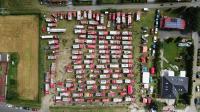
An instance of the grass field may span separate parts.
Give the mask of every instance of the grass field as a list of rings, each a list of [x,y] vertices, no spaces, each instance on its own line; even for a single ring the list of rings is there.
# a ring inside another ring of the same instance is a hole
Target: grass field
[[[128,110],[127,106],[114,106],[110,107],[106,106],[94,106],[90,107],[89,105],[89,107],[75,106],[68,106],[64,107],[52,107],[50,108],[50,112],[64,112],[62,111],[67,112],[127,112]]]
[[[17,90],[20,99],[27,100],[36,100],[38,96],[38,17],[36,16],[4,16],[0,17],[0,34],[1,34],[0,49],[1,52],[17,52],[19,55],[20,61],[18,65],[17,76],[17,86],[18,84]]]

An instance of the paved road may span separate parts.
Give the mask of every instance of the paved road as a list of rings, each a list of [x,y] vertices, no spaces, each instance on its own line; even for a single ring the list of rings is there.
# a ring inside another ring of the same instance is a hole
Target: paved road
[[[173,3],[172,5],[169,3],[164,3],[162,7],[160,3],[144,4],[145,3],[138,4],[134,3],[136,4],[128,4],[112,5],[113,4],[109,5],[95,5],[91,6],[93,5],[85,6],[71,6],[59,7],[53,6],[55,7],[48,7],[48,10],[51,11],[66,11],[73,10],[71,11],[82,10],[98,10],[111,8],[118,9],[133,9],[148,8],[169,8],[178,7],[185,6],[189,7],[192,6],[197,7],[195,6],[200,6],[200,1],[195,1],[197,2],[193,2],[179,3]]]
[[[7,108],[6,104],[0,104],[0,112],[29,112],[31,111],[17,109],[8,107]]]

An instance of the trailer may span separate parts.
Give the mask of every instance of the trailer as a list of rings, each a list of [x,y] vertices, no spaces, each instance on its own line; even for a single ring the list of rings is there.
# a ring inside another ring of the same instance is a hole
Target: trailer
[[[55,55],[48,55],[47,58],[49,60],[56,60],[57,58],[57,56]]]
[[[84,48],[84,45],[82,44],[73,44],[72,47],[74,49],[80,49]]]
[[[122,71],[123,73],[127,74],[132,73],[132,70],[127,68],[123,68]]]
[[[98,35],[104,35],[105,36],[109,34],[109,32],[107,31],[100,31],[99,30]]]
[[[75,40],[74,40],[76,44],[84,44],[85,43],[85,39],[76,38]]]
[[[98,30],[106,30],[106,26],[100,25],[99,25],[95,28]]]
[[[97,35],[87,35],[87,38],[90,39],[97,39]]]
[[[95,49],[96,47],[96,45],[90,44],[85,47],[88,49]]]
[[[57,23],[47,23],[47,27],[57,27]]]
[[[129,84],[127,88],[128,92],[129,95],[133,94],[133,89],[132,85]]]
[[[54,40],[56,39],[53,40],[49,40],[48,43],[50,45],[55,44],[59,44],[59,40]]]
[[[130,54],[128,55],[123,55],[122,57],[125,59],[130,59],[134,57]]]
[[[42,39],[57,39],[59,37],[56,35],[44,35],[40,36]]]
[[[87,80],[86,83],[87,85],[91,85],[96,84],[96,81],[94,80]]]
[[[119,68],[119,64],[110,64],[109,67],[112,68]]]
[[[97,31],[93,30],[88,30],[87,33],[89,35],[96,35],[97,33]]]
[[[119,79],[115,80],[112,80],[112,84],[122,84],[123,82],[123,80]]]
[[[86,59],[94,59],[95,58],[95,54],[88,54],[84,57],[86,57]]]
[[[86,35],[85,34],[82,34],[78,35],[78,38],[86,39]]]
[[[80,69],[84,69],[85,66],[83,65],[75,65],[73,66],[75,70]]]
[[[111,75],[113,76],[111,77],[116,79],[117,78],[121,78],[122,76],[122,74],[120,73],[114,73]]]
[[[76,98],[77,97],[82,97],[83,95],[83,93],[72,93],[72,97]]]
[[[80,29],[84,29],[85,28],[84,25],[75,25],[74,28]]]
[[[103,74],[99,75],[99,78],[101,79],[105,79],[110,78],[110,75],[108,74]]]
[[[55,49],[59,49],[59,45],[51,45],[50,44],[49,49],[54,50]]]
[[[87,59],[83,61],[85,65],[86,64],[90,64],[94,63],[94,60],[91,60]]]
[[[112,35],[120,35],[121,34],[120,31],[110,31],[109,34]]]
[[[88,21],[86,20],[81,20],[80,23],[82,25],[88,25]]]
[[[110,53],[109,50],[99,50],[99,54],[109,54]]]
[[[92,19],[92,11],[90,9],[88,12],[88,18],[89,20]]]
[[[74,29],[74,33],[77,34],[86,34],[86,30],[84,29]]]
[[[132,50],[134,48],[132,46],[124,45],[123,48],[125,50]]]
[[[72,12],[70,11],[69,10],[67,14],[68,18],[67,16],[68,20],[72,20]]]
[[[96,40],[89,40],[88,38],[85,42],[87,43],[85,44],[95,44],[96,42]]]
[[[98,13],[96,13],[96,19],[95,17],[96,21],[100,21],[100,14]]]
[[[114,36],[106,36],[105,38],[106,40],[110,40],[114,39]]]
[[[66,97],[62,97],[62,101],[65,102],[69,103],[72,102],[72,98]]]
[[[45,83],[45,94],[49,94],[50,93],[49,90],[50,86],[49,88],[49,83]]]
[[[107,85],[100,85],[100,89],[103,90],[108,90],[109,88],[109,86]]]
[[[122,98],[113,98],[113,101],[114,103],[118,103],[122,102]]]
[[[132,45],[132,41],[122,41],[122,45]]]
[[[88,22],[89,25],[98,25],[100,23],[98,21],[90,20]]]
[[[119,50],[123,47],[119,45],[113,45],[109,47],[111,48],[109,49],[114,50]]]
[[[129,27],[132,23],[132,14],[130,12],[128,15],[128,23],[127,23]]]
[[[100,80],[100,84],[109,84],[110,82],[110,80]]]
[[[138,10],[135,14],[135,19],[136,21],[140,21],[141,17],[141,12],[139,11]]]
[[[120,86],[115,84],[116,85],[112,85],[111,88],[113,90],[119,90],[120,88]]]
[[[130,36],[122,36],[122,40],[132,40],[132,37]]]
[[[121,23],[121,13],[119,12],[117,12],[116,23],[119,24]]]
[[[131,59],[121,59],[121,62],[124,63],[132,64],[133,62],[133,60]]]
[[[95,53],[95,49],[88,49],[88,53]]]
[[[110,50],[110,53],[116,55],[114,54],[118,55],[116,54],[122,54],[122,51],[120,50]]]
[[[66,29],[64,28],[53,28],[47,27],[47,31],[51,33],[62,33],[66,32]]]
[[[81,74],[81,75],[85,73],[85,70],[83,69],[77,69],[79,70],[75,70],[75,74]]]
[[[110,57],[110,55],[106,54],[104,55],[100,55],[99,58],[102,59],[109,59]]]
[[[96,30],[96,27],[94,26],[88,26],[87,29],[90,30]]]
[[[98,63],[101,64],[111,63],[110,62],[110,60],[108,59],[98,59]]]
[[[125,24],[126,24],[126,13],[122,12],[122,23]]]
[[[104,24],[104,14],[101,14],[100,17],[100,24]]]
[[[82,19],[81,15],[81,11],[77,11],[77,20],[81,20]]]
[[[121,55],[119,54],[114,54],[116,55],[111,55],[112,60],[113,59],[117,59],[121,58]]]
[[[108,49],[108,45],[99,45],[98,48],[101,49]]]
[[[102,101],[103,102],[105,103],[110,102],[110,99],[108,98],[103,98]]]
[[[132,32],[130,31],[123,31],[122,34],[124,36],[131,36],[132,34]]]
[[[133,66],[133,64],[121,64],[121,67],[124,68],[132,68]]]
[[[45,20],[48,24],[49,23],[55,22],[53,23],[57,22],[57,19],[51,18],[45,18]]]
[[[113,70],[112,72],[112,69],[104,69],[103,72],[105,74],[112,74]]]
[[[110,40],[110,44],[116,44],[118,45],[122,42],[119,40]]]
[[[107,44],[110,43],[106,40],[99,40],[99,44],[109,45]]]
[[[103,69],[107,68],[107,65],[97,64],[96,67],[98,69]]]

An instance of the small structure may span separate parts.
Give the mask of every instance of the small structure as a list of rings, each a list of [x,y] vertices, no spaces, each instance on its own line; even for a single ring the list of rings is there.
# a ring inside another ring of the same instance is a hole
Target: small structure
[[[142,76],[143,74],[142,78],[143,76],[142,81],[142,83],[147,84],[149,84],[150,80],[149,81],[150,77],[150,73],[148,72],[143,72]]]

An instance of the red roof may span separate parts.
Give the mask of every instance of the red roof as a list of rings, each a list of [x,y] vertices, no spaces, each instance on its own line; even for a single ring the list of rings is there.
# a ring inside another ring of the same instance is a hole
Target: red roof
[[[128,93],[129,95],[133,93],[133,89],[132,85],[128,85]]]
[[[143,103],[146,104],[147,102],[147,98],[143,98]]]

